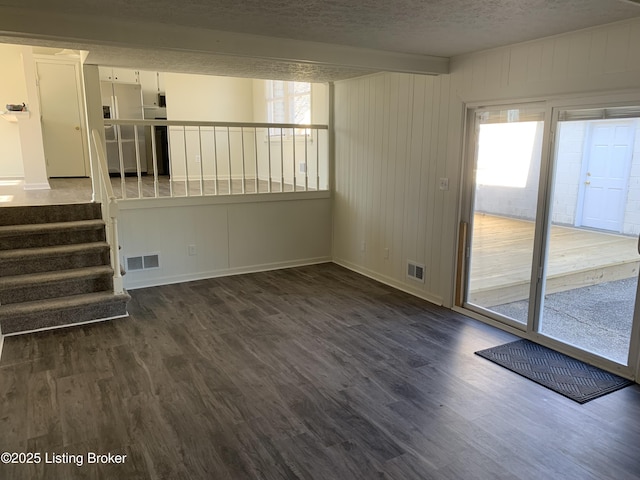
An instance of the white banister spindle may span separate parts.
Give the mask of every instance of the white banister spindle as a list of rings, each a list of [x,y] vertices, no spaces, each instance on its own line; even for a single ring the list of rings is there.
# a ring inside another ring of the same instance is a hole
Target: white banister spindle
[[[213,134],[214,156],[214,194],[218,196],[218,166],[217,143],[217,139],[216,128],[214,125],[213,130]]]
[[[304,171],[304,190],[307,191],[308,189],[308,146],[309,130],[305,129],[304,139],[305,143],[304,154],[304,166],[305,164]]]
[[[151,139],[152,159],[154,178],[154,197],[157,198],[159,197],[158,170],[157,160],[156,141],[155,137],[156,135],[156,131],[155,126],[151,125]]]
[[[242,167],[242,182],[241,191],[244,195],[246,193],[245,188],[246,179],[245,158],[245,154],[244,133],[244,127],[241,127],[241,145]]]
[[[281,163],[281,173],[280,192],[284,192],[284,183],[285,179],[284,174],[284,146],[283,129],[281,126],[280,131],[280,147],[281,153],[280,157]]]
[[[227,136],[228,158],[228,167],[229,171],[228,180],[229,195],[233,194],[232,193],[232,174],[231,153],[230,128],[229,125],[228,127],[227,125]]]
[[[136,168],[137,180],[138,198],[142,198],[143,194],[142,193],[143,190],[141,171],[139,141],[138,126],[134,124],[134,138],[135,146]]]
[[[172,130],[169,125],[167,128],[167,139],[169,158],[169,185],[170,197],[174,197],[173,190],[173,175],[174,171],[173,167],[172,146],[171,144]]]
[[[105,231],[110,250],[110,258],[113,271],[113,285],[114,293],[121,294],[124,290],[120,265],[119,250],[118,227],[117,223],[118,211],[118,204],[111,184],[107,165],[106,154],[102,140],[98,131],[94,128],[91,132],[97,155],[99,188],[102,216],[105,223]]]
[[[268,150],[268,192],[271,193],[272,191],[272,169],[271,154],[272,156],[271,147],[271,135],[270,130],[268,127],[266,130],[267,134]]]
[[[320,158],[319,139],[319,135],[320,131],[317,129],[315,130],[316,144],[316,191],[319,191],[320,183],[320,164],[319,162]]]
[[[114,198],[109,208],[111,219],[112,228],[111,229],[111,250],[112,266],[114,273],[113,279],[114,293],[117,294],[122,294],[124,290],[122,276],[119,254],[118,226],[117,221],[118,208]]]
[[[297,162],[296,155],[296,143],[295,128],[292,128],[292,160],[293,166],[292,164],[293,176],[293,191],[295,192],[297,189],[297,175],[296,166]]]
[[[122,141],[121,130],[121,126],[117,124],[116,128],[117,132],[116,140],[117,139],[119,159],[120,174],[121,184],[121,195],[123,199],[127,198],[125,175],[124,159]]]
[[[259,164],[258,159],[257,133],[257,128],[254,128],[254,142],[255,164],[255,193],[259,193],[259,185],[258,164]]]
[[[187,142],[186,133],[186,126],[183,126],[184,153],[185,178],[185,194],[188,198],[190,192],[189,187],[189,183],[188,160]]]
[[[198,126],[198,135],[200,162],[200,195],[203,196],[204,194],[204,185],[203,160],[203,156],[201,132],[201,128],[202,127]]]

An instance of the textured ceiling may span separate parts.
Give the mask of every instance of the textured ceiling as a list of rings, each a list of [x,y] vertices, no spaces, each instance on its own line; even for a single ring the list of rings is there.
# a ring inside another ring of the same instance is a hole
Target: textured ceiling
[[[136,69],[169,72],[203,74],[249,78],[318,82],[322,83],[350,78],[367,74],[374,71],[332,66],[291,62],[276,62],[268,60],[198,53],[119,48],[95,46],[91,50],[90,63],[101,65],[111,65]]]
[[[640,15],[640,7],[620,0],[367,0],[350,1],[328,0],[124,0],[66,0],[60,3],[49,0],[1,0],[0,5],[49,11],[179,25],[339,44],[391,51],[448,57],[477,50],[518,42],[624,19]]]
[[[48,0],[0,0],[0,34],[3,30],[2,8],[42,14],[74,16],[109,21],[122,21],[169,27],[174,26],[273,37],[407,54],[448,57],[640,16],[640,6],[626,0],[360,0],[354,1],[322,0],[129,0],[66,0],[60,3]],[[146,47],[139,50],[105,47],[92,49],[91,62],[128,66],[136,60],[138,68],[261,77],[314,77],[318,81],[344,78],[368,72],[343,66],[315,65],[310,62],[259,60],[252,58],[214,55],[217,52],[197,53],[157,53]],[[78,39],[78,45],[88,47],[81,34],[70,31],[68,38]],[[113,30],[113,43],[117,44],[119,31]]]

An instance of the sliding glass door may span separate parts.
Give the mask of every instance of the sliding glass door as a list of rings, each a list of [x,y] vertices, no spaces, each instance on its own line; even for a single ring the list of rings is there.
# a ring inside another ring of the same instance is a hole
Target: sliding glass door
[[[638,284],[640,216],[640,110],[627,107],[559,111],[555,131],[555,144],[548,219],[546,260],[538,332],[547,337],[622,365],[628,364]]]
[[[501,316],[508,322],[526,325],[528,317],[535,229],[542,147],[544,111],[537,109],[511,108],[513,109],[477,111],[475,117],[476,130],[474,165],[475,176],[470,221],[470,242],[468,265],[467,303],[482,311]]]
[[[640,267],[638,236],[640,232],[640,107],[619,107],[546,109],[534,108],[508,107],[476,110],[469,119],[473,134],[468,150],[469,169],[474,175],[469,179],[467,208],[464,220],[467,224],[464,261],[460,262],[464,307],[519,329],[525,337],[560,348],[566,352],[629,373],[638,361],[638,271]]]

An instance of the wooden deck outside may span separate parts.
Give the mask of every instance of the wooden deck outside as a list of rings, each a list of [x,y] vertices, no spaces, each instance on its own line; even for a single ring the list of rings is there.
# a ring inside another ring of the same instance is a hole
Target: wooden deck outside
[[[534,232],[533,222],[483,214],[477,214],[474,219],[473,243],[470,276],[470,286],[468,300],[472,303],[486,307],[508,303],[528,298],[531,272]],[[546,293],[555,293],[591,285],[638,276],[640,260],[637,249],[637,239],[630,237],[577,228],[552,226]]]

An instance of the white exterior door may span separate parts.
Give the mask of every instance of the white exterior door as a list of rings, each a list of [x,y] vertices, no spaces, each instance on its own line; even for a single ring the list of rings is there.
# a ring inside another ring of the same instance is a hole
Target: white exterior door
[[[39,84],[44,149],[49,177],[87,177],[81,111],[78,90],[76,65],[71,63],[49,63],[41,61],[37,63],[37,72]]]
[[[630,122],[603,122],[592,125],[588,151],[587,166],[583,181],[583,204],[581,225],[589,227],[618,232],[622,231],[625,206],[633,148],[634,134],[634,125]]]

